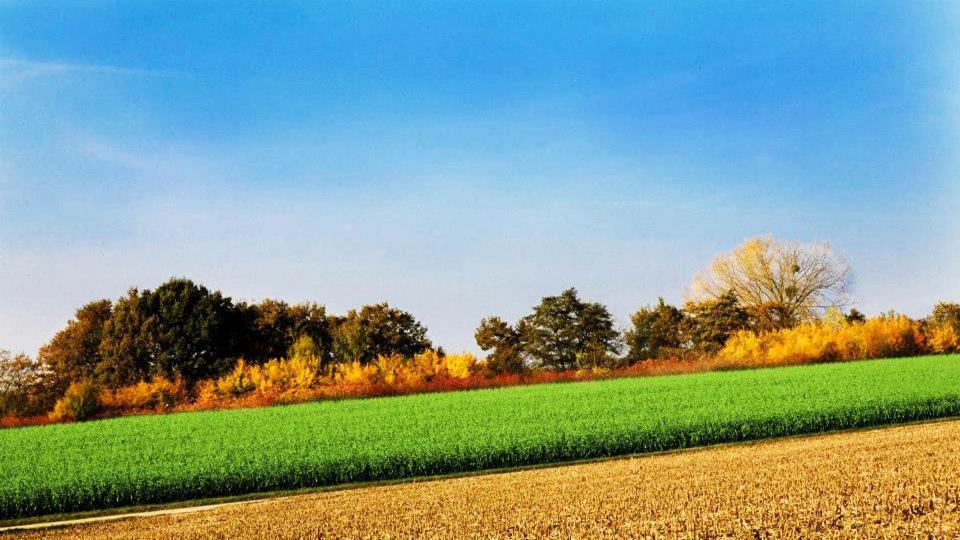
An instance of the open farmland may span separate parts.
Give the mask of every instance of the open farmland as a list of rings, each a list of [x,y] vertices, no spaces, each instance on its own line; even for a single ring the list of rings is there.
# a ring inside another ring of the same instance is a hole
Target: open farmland
[[[124,418],[87,423],[13,429],[0,432],[3,474],[0,478],[0,517],[8,518],[274,490],[441,474],[599,457],[955,415],[960,414],[960,360],[955,355],[774,369],[604,381],[321,403],[260,409]]]
[[[955,450],[960,444],[960,421],[948,421],[732,446],[536,470],[287,497],[235,504],[188,514],[143,517],[23,533],[29,538],[262,538],[493,537],[916,537],[953,537],[960,533],[960,468],[955,466]]]

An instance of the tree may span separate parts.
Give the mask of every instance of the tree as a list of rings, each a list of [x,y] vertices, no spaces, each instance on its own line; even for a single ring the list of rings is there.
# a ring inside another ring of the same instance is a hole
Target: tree
[[[292,356],[294,345],[303,338],[308,338],[313,345],[313,355],[320,358],[324,365],[330,361],[332,341],[329,319],[324,306],[313,303],[306,303],[291,305],[279,300],[266,299],[258,304],[247,306],[240,306],[248,320],[243,355],[245,359],[254,363],[262,363],[271,359]],[[301,347],[300,353],[305,354]]]
[[[287,358],[293,360],[307,360],[320,357],[319,348],[314,340],[309,336],[311,335],[304,334],[297,339],[290,348],[287,354]]]
[[[853,307],[847,314],[843,315],[846,323],[851,324],[856,324],[863,323],[867,321],[867,317],[861,312]]]
[[[409,358],[432,347],[432,343],[426,336],[426,328],[409,313],[396,308],[392,308],[386,303],[363,306],[360,310],[350,310],[346,316],[334,318],[332,332],[332,355],[335,362],[345,362],[358,361],[365,364],[381,356],[389,356],[394,354]]]
[[[147,304],[148,290],[141,293],[138,289],[133,288],[116,302],[110,318],[104,324],[99,353],[101,359],[94,369],[94,379],[108,387],[117,387],[133,383],[147,378],[152,366],[153,359],[158,353],[153,335],[153,327],[156,323]]]
[[[297,342],[305,337],[312,341],[314,346],[314,355],[320,358],[324,365],[330,362],[332,358],[332,347],[331,318],[327,316],[325,306],[310,302],[305,302],[291,306],[289,310],[291,325],[288,334],[291,342],[286,351],[288,356],[292,356],[292,351]]]
[[[683,339],[694,352],[709,354],[719,351],[726,343],[728,339],[738,331],[749,330],[753,327],[753,322],[749,311],[742,306],[733,292],[729,291],[715,299],[709,299],[698,302],[687,302],[684,308],[686,316],[683,331]]]
[[[940,302],[935,306],[931,315],[928,319],[928,324],[939,327],[951,327],[960,337],[960,304],[947,302]]]
[[[478,345],[483,351],[493,351],[486,357],[486,364],[489,370],[495,373],[523,373],[526,369],[526,364],[520,342],[520,333],[514,328],[498,317],[483,318],[475,333],[475,338]]]
[[[815,320],[829,307],[841,308],[847,304],[851,277],[850,268],[844,259],[833,251],[829,244],[804,244],[780,241],[767,236],[748,240],[730,254],[717,257],[708,269],[696,277],[690,289],[690,301],[717,299],[729,291],[734,294],[741,305],[748,309],[762,330],[773,330],[792,327],[802,322]]]
[[[614,327],[613,320],[606,307],[598,303],[583,302],[578,297],[576,289],[570,288],[555,296],[544,297],[531,313],[519,321],[517,328],[523,353],[529,357],[536,367],[559,371],[583,367],[614,364],[622,346],[619,333]]]
[[[13,355],[8,350],[0,349],[0,415],[28,416],[41,414],[47,411],[54,403],[58,394],[51,384],[52,380],[43,366],[24,354]]]
[[[52,374],[52,381],[58,393],[62,393],[73,382],[93,378],[97,366],[102,360],[100,349],[104,327],[112,315],[112,304],[110,300],[103,299],[86,304],[76,311],[74,318],[47,343],[40,350],[38,356],[39,362]]]
[[[960,350],[960,304],[941,302],[935,306],[932,313],[923,323],[924,333],[931,350],[936,353],[951,353]]]
[[[127,296],[118,300],[110,320],[105,324],[101,352],[103,360],[97,369],[97,378],[110,385],[130,384],[148,376],[180,377],[189,382],[220,375],[232,367],[241,350],[241,336],[244,330],[242,314],[228,297],[224,297],[218,290],[213,292],[187,279],[172,278],[152,291],[131,289]]]
[[[626,332],[626,341],[629,348],[628,357],[631,362],[677,355],[682,343],[682,330],[685,319],[683,312],[674,306],[666,304],[661,296],[657,305],[641,308],[631,316],[632,328]]]

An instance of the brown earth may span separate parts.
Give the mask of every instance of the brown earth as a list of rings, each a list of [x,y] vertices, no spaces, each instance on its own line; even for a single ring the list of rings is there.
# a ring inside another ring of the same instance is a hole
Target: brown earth
[[[338,538],[591,537],[770,537],[890,537],[960,537],[960,420],[723,447],[517,472],[308,494],[226,505],[196,512],[132,518],[21,532],[22,538]]]

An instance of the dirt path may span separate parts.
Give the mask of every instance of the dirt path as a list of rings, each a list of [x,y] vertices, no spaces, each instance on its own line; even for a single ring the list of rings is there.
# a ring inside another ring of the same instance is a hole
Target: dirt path
[[[28,538],[199,538],[436,537],[664,537],[758,536],[763,537],[849,537],[960,536],[960,420],[717,448],[545,469],[319,493],[157,513],[150,515],[17,532],[14,536]]]

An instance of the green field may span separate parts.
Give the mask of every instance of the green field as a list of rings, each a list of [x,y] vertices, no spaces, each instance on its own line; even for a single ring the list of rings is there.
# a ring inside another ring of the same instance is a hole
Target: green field
[[[0,519],[285,489],[468,471],[625,454],[956,415],[960,414],[960,356],[942,356],[743,371],[600,381],[320,403],[257,409],[122,418],[85,423],[0,430]]]

